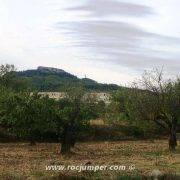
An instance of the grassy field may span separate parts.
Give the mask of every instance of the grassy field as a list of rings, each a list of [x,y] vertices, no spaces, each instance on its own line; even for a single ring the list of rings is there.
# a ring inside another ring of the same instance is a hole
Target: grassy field
[[[15,179],[63,179],[71,179],[67,177],[81,177],[85,177],[91,179],[124,179],[128,179],[129,175],[137,178],[140,176],[150,176],[153,170],[160,170],[164,174],[178,174],[180,171],[180,146],[175,153],[170,153],[168,150],[167,140],[157,140],[153,141],[128,141],[106,142],[97,142],[77,143],[71,154],[64,156],[60,155],[59,151],[60,147],[59,144],[51,143],[40,143],[35,146],[29,146],[28,143],[0,143],[0,179],[6,180]],[[92,165],[124,165],[128,167],[131,165],[135,165],[135,170],[126,170],[112,171],[108,170],[102,171],[84,171],[80,172],[74,171],[46,171],[46,165],[84,165],[88,163]]]

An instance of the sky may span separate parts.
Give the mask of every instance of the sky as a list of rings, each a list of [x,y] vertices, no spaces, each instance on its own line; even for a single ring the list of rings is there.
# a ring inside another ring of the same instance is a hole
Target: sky
[[[150,70],[153,68],[164,68],[165,76],[170,77],[179,75],[180,65],[180,13],[179,9],[180,5],[180,0],[77,0],[0,0],[0,64],[8,63],[16,66],[18,70],[34,69],[38,66],[45,66],[63,69],[81,78],[87,77],[103,83],[115,83],[121,85],[125,85],[133,81],[141,75],[146,70]]]

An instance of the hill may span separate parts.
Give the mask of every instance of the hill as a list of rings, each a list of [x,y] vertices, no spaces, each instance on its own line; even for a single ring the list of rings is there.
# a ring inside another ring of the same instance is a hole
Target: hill
[[[99,83],[91,79],[87,78],[83,78],[81,79],[76,76],[69,73],[61,69],[56,68],[39,66],[37,69],[22,71],[18,71],[17,74],[18,78],[20,78],[26,80],[28,88],[32,90],[45,91],[57,91],[62,90],[65,86],[70,85],[76,85],[81,84],[89,91],[109,91],[116,90],[120,87],[119,86],[114,84],[105,84]]]

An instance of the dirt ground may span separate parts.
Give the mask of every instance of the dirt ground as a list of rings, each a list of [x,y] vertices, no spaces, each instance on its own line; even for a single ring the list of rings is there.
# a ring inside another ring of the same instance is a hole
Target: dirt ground
[[[177,147],[177,151],[174,153],[169,153],[168,147],[167,140],[154,140],[149,141],[133,141],[103,142],[97,142],[77,143],[71,154],[64,156],[60,155],[60,145],[53,143],[39,143],[35,146],[29,146],[28,143],[0,143],[0,179],[62,179],[62,177],[76,176],[80,177],[105,179],[114,179],[119,176],[126,174],[127,175],[135,175],[139,174],[149,176],[147,175],[151,175],[153,170],[157,171],[158,170],[162,173],[173,173],[180,174],[180,146]],[[55,170],[46,170],[46,167],[52,165],[87,165],[88,164],[95,166],[98,165],[104,165],[108,166],[115,165],[123,165],[127,167],[131,165],[136,168],[132,170],[118,170],[91,171],[86,171],[78,172],[74,170],[63,171]]]

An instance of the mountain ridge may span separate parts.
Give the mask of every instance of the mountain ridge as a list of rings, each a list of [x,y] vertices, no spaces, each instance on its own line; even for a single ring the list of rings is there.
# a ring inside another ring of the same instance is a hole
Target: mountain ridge
[[[33,90],[44,91],[58,91],[62,89],[64,87],[68,85],[72,85],[83,84],[86,89],[90,91],[109,91],[116,90],[120,87],[119,86],[115,84],[107,84],[99,83],[96,81],[92,79],[86,78],[79,78],[76,76],[72,74],[61,69],[56,68],[52,67],[38,66],[37,69],[33,69],[22,71],[18,71],[17,74],[18,77],[26,80],[28,88]]]

